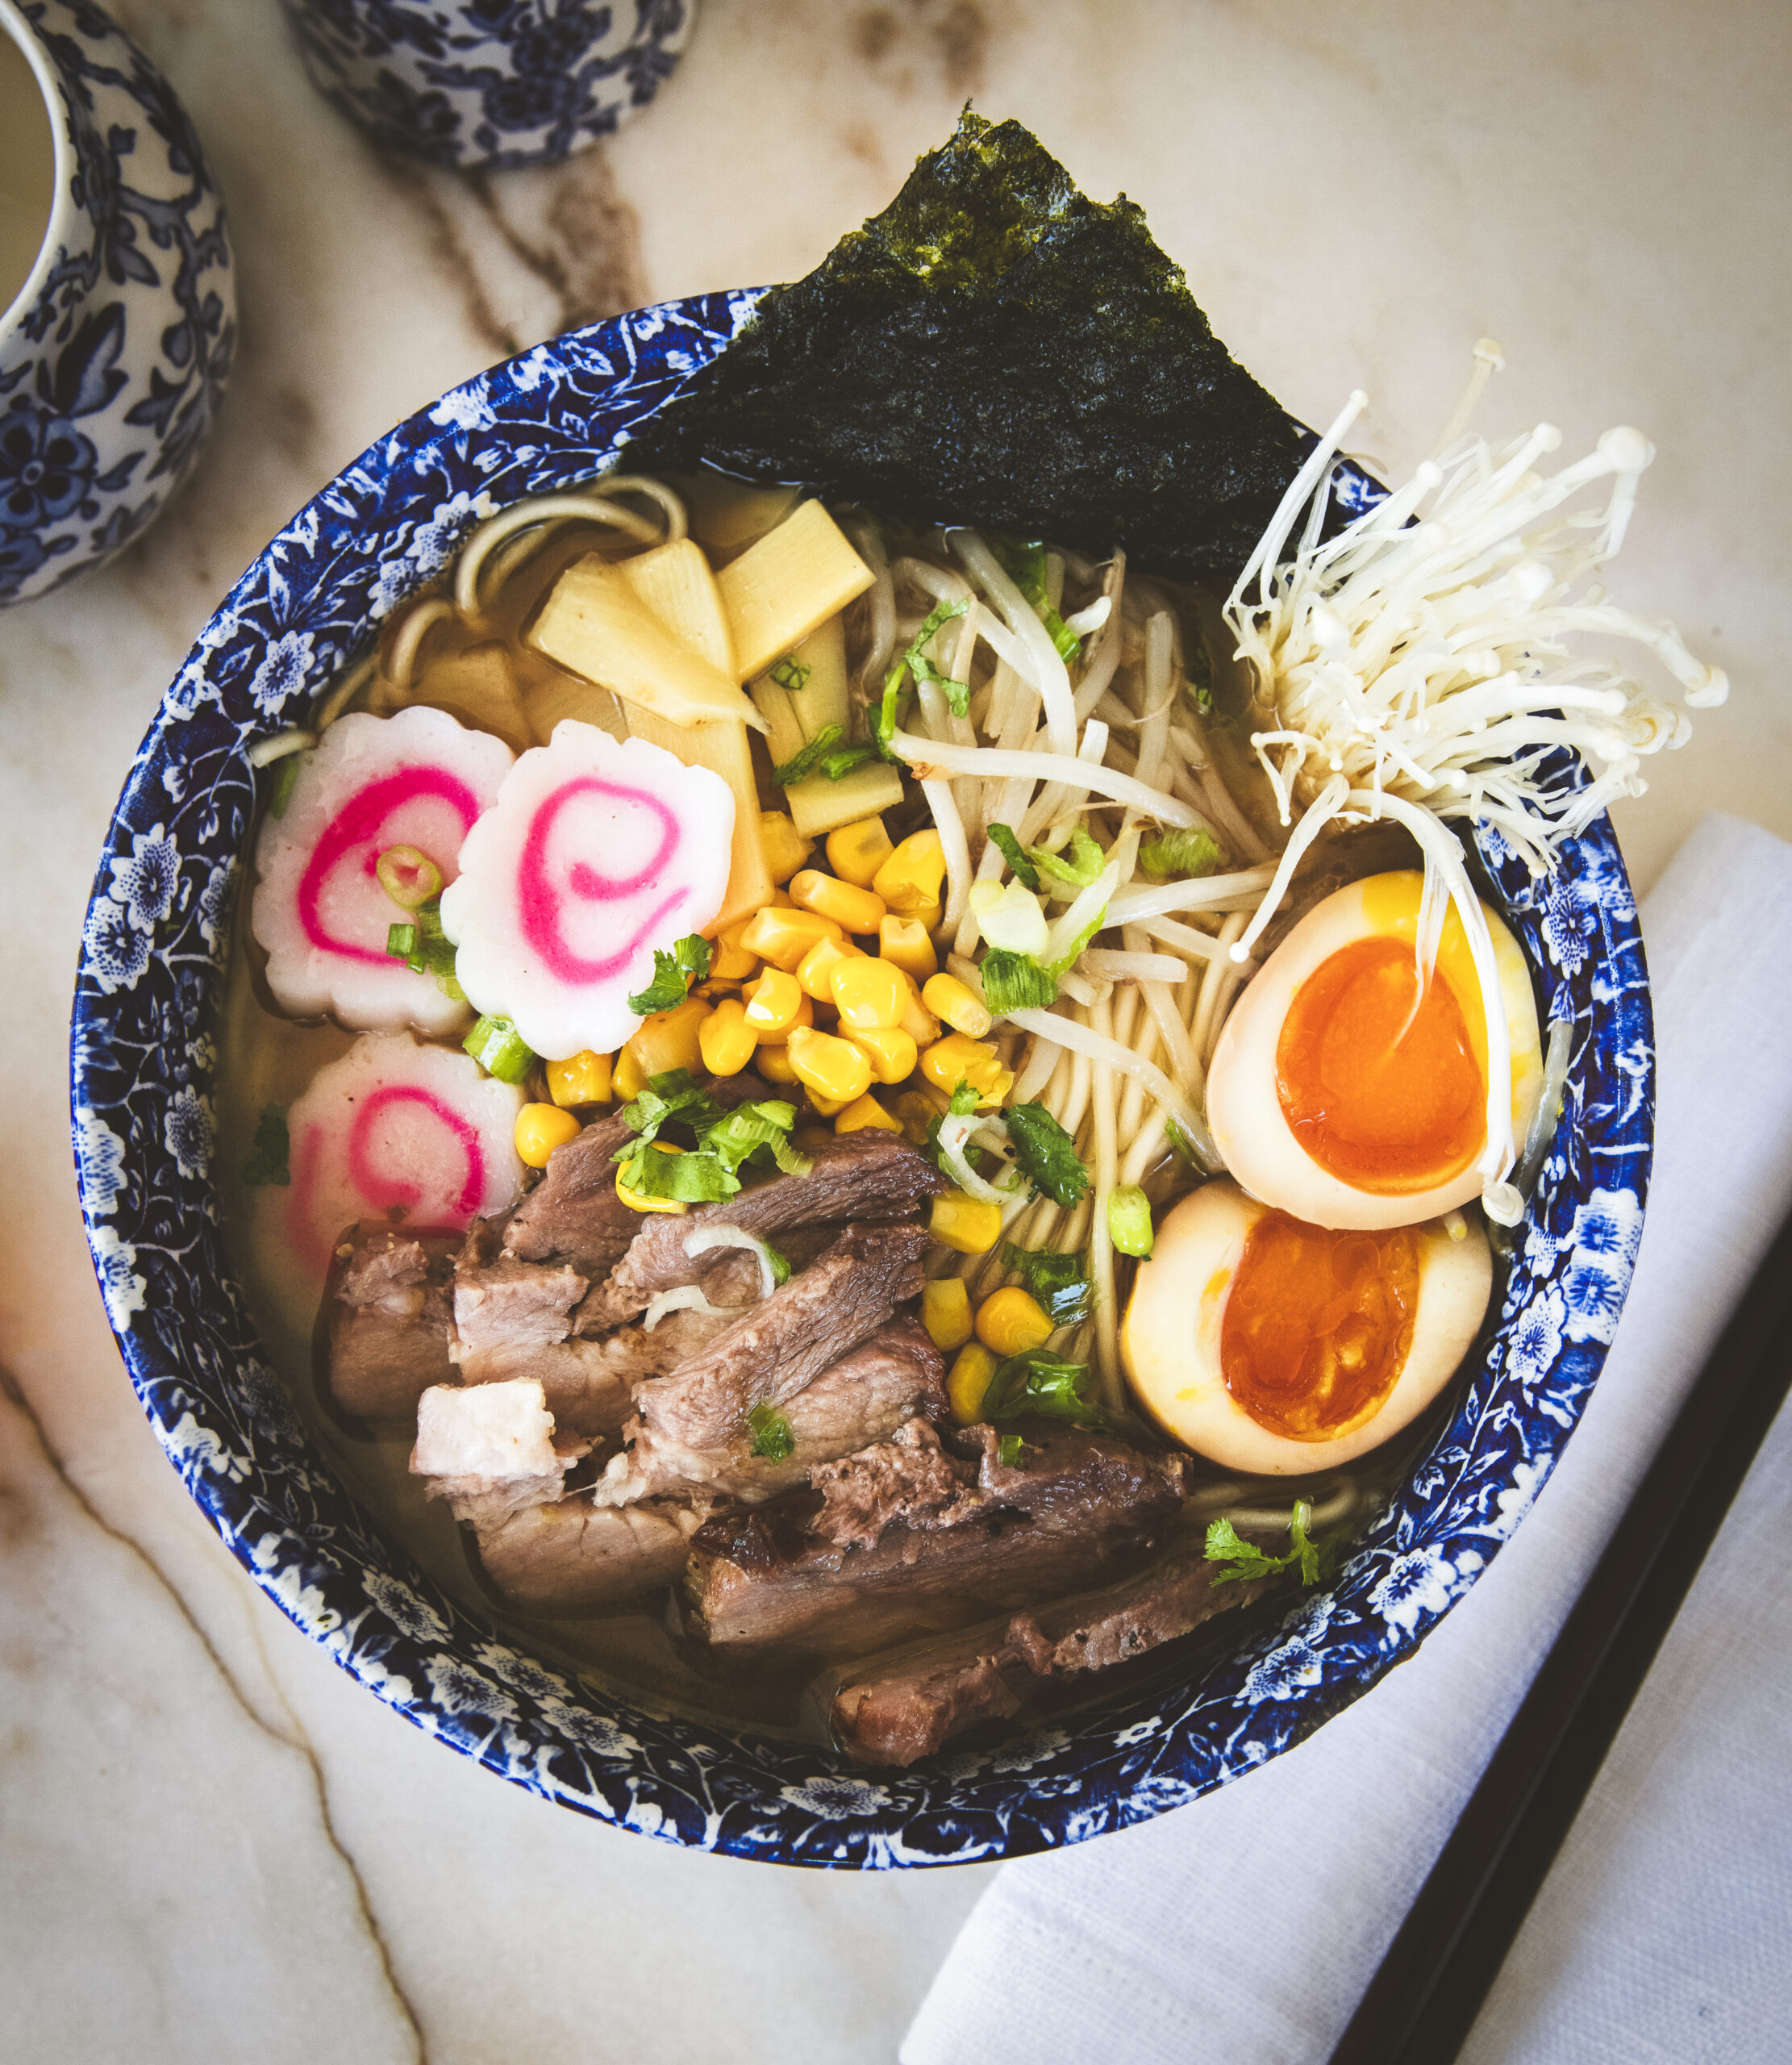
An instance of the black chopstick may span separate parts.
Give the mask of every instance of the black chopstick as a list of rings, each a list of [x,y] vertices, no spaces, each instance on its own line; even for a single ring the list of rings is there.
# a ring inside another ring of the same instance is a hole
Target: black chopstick
[[[1333,2053],[1330,2065],[1448,2065],[1458,2054],[1584,1799],[1786,1393],[1792,1373],[1792,1220],[1787,1220],[1692,1390]]]

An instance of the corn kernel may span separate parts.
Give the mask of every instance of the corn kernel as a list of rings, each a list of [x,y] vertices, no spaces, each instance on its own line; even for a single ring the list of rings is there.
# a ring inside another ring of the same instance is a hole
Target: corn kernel
[[[712,980],[739,982],[748,978],[758,971],[758,957],[736,942],[748,920],[721,935],[713,948],[710,973]]]
[[[994,1047],[955,1032],[920,1052],[919,1066],[927,1079],[949,1095],[961,1081],[977,1092],[980,1108],[998,1106],[1013,1084],[1012,1072],[1004,1068]]]
[[[840,827],[827,835],[826,852],[828,863],[836,875],[857,887],[870,889],[877,870],[894,850],[880,816],[874,816]]]
[[[994,1020],[986,1006],[968,985],[948,973],[933,974],[923,986],[922,996],[927,1008],[956,1032],[980,1041],[989,1032]]]
[[[944,1354],[952,1354],[972,1339],[973,1323],[967,1287],[961,1278],[948,1275],[929,1282],[923,1287],[921,1303],[921,1322],[936,1345]]]
[[[836,1111],[867,1092],[873,1076],[870,1062],[865,1053],[847,1041],[809,1028],[794,1028],[786,1044],[790,1058],[799,1081],[820,1098],[835,1100]]]
[[[700,1064],[700,1028],[711,1015],[712,1007],[701,999],[687,997],[686,1002],[668,1012],[650,1014],[626,1045],[624,1051],[631,1054],[646,1078],[678,1069],[695,1070]]]
[[[836,1134],[865,1129],[880,1129],[902,1133],[902,1122],[892,1116],[869,1091],[840,1109],[833,1121]]]
[[[941,900],[936,899],[919,904],[914,911],[902,915],[912,916],[928,933],[938,932],[943,920],[943,908]]]
[[[619,1166],[615,1190],[619,1200],[631,1209],[643,1212],[657,1212],[677,1215],[686,1213],[689,1209],[687,1204],[681,1200],[645,1196],[635,1191],[624,1183],[621,1170]],[[649,1144],[659,1152],[669,1154],[679,1153],[685,1150],[669,1144],[656,1141]]]
[[[973,1199],[956,1188],[933,1199],[929,1229],[933,1238],[962,1254],[977,1254],[987,1253],[1001,1237],[1002,1216],[999,1205]]]
[[[886,909],[882,899],[870,891],[813,870],[805,870],[791,878],[789,891],[796,906],[831,920],[851,932],[876,934]]]
[[[909,998],[908,980],[894,962],[864,956],[836,965],[828,972],[831,998],[843,1027],[854,1031],[900,1025]]]
[[[843,1020],[843,1034],[867,1054],[875,1080],[886,1086],[902,1082],[911,1074],[916,1064],[918,1049],[913,1038],[898,1027],[856,1028],[844,1032]]]
[[[925,1048],[940,1037],[940,1024],[923,1003],[920,985],[911,976],[906,976],[909,995],[900,1023],[901,1028],[916,1041],[918,1048]]]
[[[858,1100],[830,1097],[811,1087],[806,1087],[808,1101],[814,1112],[823,1119],[835,1120]]]
[[[609,1101],[612,1088],[612,1057],[586,1049],[565,1061],[548,1061],[544,1068],[550,1095],[555,1105],[564,1107]]]
[[[814,850],[814,841],[798,833],[788,814],[778,811],[761,812],[761,848],[773,882],[782,885],[803,866]]]
[[[792,973],[819,938],[844,938],[842,927],[831,919],[811,912],[766,906],[754,914],[740,934],[740,942],[744,950],[757,955],[783,972]]]
[[[862,951],[849,941],[826,939],[817,941],[799,964],[796,970],[798,982],[806,995],[817,1002],[832,1003],[829,978],[832,968],[840,962],[863,957]]]
[[[886,914],[879,928],[879,953],[881,957],[902,968],[911,978],[924,983],[937,968],[937,957],[927,928],[915,918]]]
[[[954,1362],[948,1379],[948,1393],[954,1418],[961,1426],[976,1424],[981,1416],[983,1401],[997,1366],[997,1358],[981,1344],[973,1341],[962,1349]]]
[[[812,1025],[813,1007],[792,974],[774,968],[768,970],[743,991],[745,1023],[758,1041],[781,1041],[794,1027]]]
[[[1055,1330],[1052,1321],[1033,1298],[1019,1286],[1007,1286],[996,1291],[980,1306],[976,1316],[976,1337],[994,1354],[1001,1358],[1027,1354],[1044,1345]]]
[[[921,916],[929,906],[937,907],[946,866],[943,846],[938,830],[929,828],[905,839],[877,870],[871,886],[891,910],[902,916]]]
[[[631,1048],[625,1046],[615,1057],[612,1077],[615,1095],[626,1102],[638,1098],[649,1086],[647,1076],[639,1060]]]
[[[518,1113],[514,1136],[517,1153],[527,1166],[544,1170],[552,1150],[577,1137],[582,1128],[576,1115],[553,1103],[533,1103],[524,1105]]]
[[[794,1085],[797,1078],[783,1044],[762,1045],[757,1049],[753,1065],[756,1073],[771,1083],[780,1086]]]
[[[746,1020],[744,1006],[737,999],[721,1001],[699,1030],[699,1047],[703,1066],[718,1076],[732,1075],[742,1070],[753,1058],[757,1042],[756,1035]]]
[[[922,1089],[905,1090],[893,1101],[892,1110],[900,1120],[904,1137],[911,1145],[919,1148],[927,1145],[932,1119],[940,1115],[941,1105]]]

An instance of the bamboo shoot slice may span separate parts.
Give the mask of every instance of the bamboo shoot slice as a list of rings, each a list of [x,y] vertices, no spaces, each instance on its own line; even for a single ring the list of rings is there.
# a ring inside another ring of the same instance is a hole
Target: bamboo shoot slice
[[[819,501],[810,500],[720,571],[717,579],[732,632],[736,658],[742,677],[758,676],[873,584],[874,576]]]
[[[844,744],[850,736],[852,712],[847,670],[844,620],[837,615],[820,624],[788,655],[807,675],[801,689],[788,691],[765,674],[751,683],[751,695],[766,721],[769,747],[775,765],[788,761],[827,726],[839,725]],[[792,821],[804,837],[813,838],[902,802],[901,771],[886,762],[867,763],[836,782],[819,774],[786,788]]]
[[[708,767],[728,783],[736,802],[729,878],[723,906],[706,932],[712,936],[767,903],[775,888],[762,842],[758,791],[745,724],[727,717],[693,726],[677,726],[637,703],[624,706],[629,733],[664,748],[686,765]],[[688,537],[617,562],[619,571],[681,645],[732,677],[734,665],[729,627],[716,585],[701,549]]]
[[[731,676],[682,645],[637,594],[617,565],[592,554],[573,564],[555,582],[528,636],[530,644],[567,669],[615,693],[624,703],[643,707],[675,724],[691,725],[727,716],[763,729],[763,721]]]
[[[673,482],[685,495],[690,532],[715,557],[723,560],[736,556],[782,522],[802,498],[802,489],[794,486],[756,486],[711,470]]]
[[[902,774],[897,767],[880,759],[862,764],[836,782],[817,774],[785,790],[793,823],[805,838],[819,839],[829,832],[899,805],[902,800]]]

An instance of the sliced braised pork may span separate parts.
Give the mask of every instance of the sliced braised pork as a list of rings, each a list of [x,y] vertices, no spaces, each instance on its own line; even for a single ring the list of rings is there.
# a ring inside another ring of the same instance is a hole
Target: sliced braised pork
[[[594,1493],[600,1504],[620,1505],[647,1497],[694,1493],[758,1504],[805,1483],[812,1467],[891,1435],[919,1414],[944,1414],[944,1358],[923,1329],[912,1320],[901,1319],[881,1329],[824,1371],[782,1407],[783,1429],[790,1443],[788,1455],[755,1454],[752,1435],[742,1434],[720,1448],[697,1449],[656,1434],[637,1420],[623,1431],[631,1447],[611,1460]]]
[[[776,1176],[727,1200],[698,1207],[687,1215],[655,1215],[641,1228],[609,1277],[591,1295],[584,1323],[591,1329],[623,1323],[644,1310],[656,1294],[673,1286],[704,1279],[694,1274],[686,1243],[690,1234],[712,1225],[732,1224],[759,1238],[773,1241],[787,1229],[827,1223],[904,1217],[947,1186],[937,1170],[895,1134],[868,1128],[836,1137],[817,1148],[807,1176]]]
[[[449,1358],[453,1261],[463,1238],[456,1231],[411,1231],[383,1224],[359,1225],[338,1246],[324,1304],[327,1321],[325,1365],[327,1386],[336,1408],[352,1417],[408,1422],[428,1386],[452,1381],[455,1374]]]
[[[529,1507],[497,1525],[476,1529],[477,1555],[486,1576],[510,1603],[523,1610],[551,1615],[577,1614],[610,1608],[677,1579],[699,1516],[690,1508],[671,1501],[644,1502],[620,1508],[594,1508],[588,1495],[575,1494],[548,1504]]]
[[[831,1718],[838,1740],[851,1754],[870,1764],[906,1766],[939,1750],[948,1741],[981,1721],[1011,1718],[1048,1681],[1112,1667],[1190,1632],[1206,1620],[1259,1597],[1273,1579],[1214,1585],[1212,1566],[1198,1543],[1190,1543],[1113,1586],[1036,1607],[1012,1620],[927,1643],[906,1658],[886,1659],[874,1675],[844,1683],[831,1701]]]
[[[850,1227],[811,1265],[718,1335],[705,1350],[641,1387],[638,1404],[642,1420],[655,1436],[692,1449],[719,1448],[741,1437],[754,1407],[783,1404],[868,1337],[889,1324],[899,1304],[919,1294],[923,1280],[920,1262],[929,1241],[924,1229],[906,1225]]]
[[[1131,1569],[1156,1548],[1181,1504],[1184,1466],[1180,1456],[1144,1452],[1115,1436],[1029,1420],[1019,1462],[1002,1466],[992,1438],[969,1481],[953,1471],[951,1491],[930,1463],[921,1474],[893,1467],[887,1453],[869,1458],[856,1479],[836,1466],[831,1483],[856,1486],[853,1496],[793,1494],[740,1518],[717,1518],[697,1535],[686,1579],[695,1631],[719,1648],[791,1647],[834,1656],[864,1653],[921,1632],[957,1627],[993,1612],[1030,1605]],[[919,1458],[926,1445],[919,1438],[904,1445]],[[824,1525],[850,1537],[848,1544],[828,1537]]]
[[[588,1124],[577,1137],[551,1153],[543,1179],[511,1212],[503,1230],[503,1252],[523,1262],[565,1262],[600,1283],[641,1229],[642,1217],[616,1196],[615,1153],[634,1136],[619,1114]],[[701,1077],[700,1083],[714,1103],[724,1108],[765,1098],[770,1092],[756,1076],[744,1074],[731,1078]]]

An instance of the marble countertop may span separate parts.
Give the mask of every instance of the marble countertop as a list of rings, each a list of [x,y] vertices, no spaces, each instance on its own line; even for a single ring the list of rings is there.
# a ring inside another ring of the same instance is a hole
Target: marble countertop
[[[238,253],[243,346],[219,431],[181,501],[123,560],[65,593],[0,616],[0,834],[9,989],[0,1336],[0,2051],[10,2060],[484,2061],[503,2056],[887,2059],[988,1870],[835,1879],[686,1854],[584,1821],[509,1788],[418,1734],[354,1685],[255,1591],[186,1499],[130,1393],[94,1287],[73,1196],[66,1125],[66,1012],[82,907],[112,803],[135,745],[187,645],[249,557],[306,498],[393,422],[486,363],[566,327],[660,297],[798,275],[887,197],[965,99],[1034,126],[1091,194],[1137,198],[1230,346],[1296,413],[1323,422],[1354,385],[1373,395],[1365,449],[1403,467],[1447,415],[1477,336],[1506,347],[1487,422],[1559,421],[1572,449],[1614,422],[1637,423],[1661,447],[1613,590],[1729,670],[1734,691],[1619,820],[1640,886],[1713,804],[1792,835],[1792,698],[1777,664],[1784,615],[1773,556],[1790,460],[1780,343],[1788,312],[1778,216],[1792,169],[1781,103],[1792,19],[1777,0],[1441,8],[1416,0],[706,0],[689,57],[656,106],[613,141],[551,171],[466,180],[380,158],[310,92],[270,0],[111,0],[187,102],[227,197]]]

